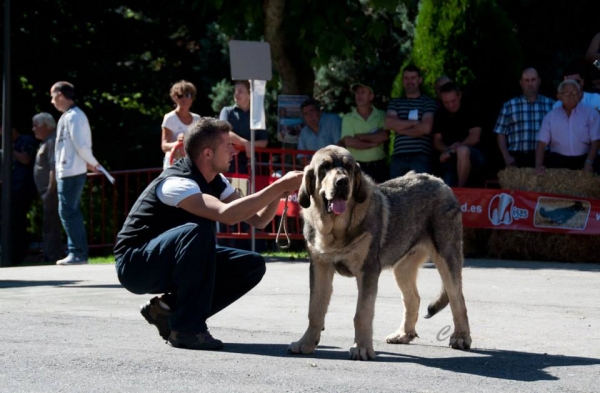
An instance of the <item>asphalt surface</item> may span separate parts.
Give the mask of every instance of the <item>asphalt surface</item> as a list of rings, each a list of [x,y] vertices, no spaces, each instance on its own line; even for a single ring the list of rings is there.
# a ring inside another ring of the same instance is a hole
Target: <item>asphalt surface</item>
[[[118,284],[113,265],[17,267],[0,269],[0,326],[1,392],[378,392],[587,392],[600,391],[600,265],[483,260],[468,259],[463,274],[464,290],[474,344],[470,353],[447,347],[452,321],[449,307],[429,320],[423,318],[428,303],[440,290],[440,278],[433,265],[424,265],[419,276],[421,310],[417,328],[420,337],[408,345],[385,344],[385,336],[399,328],[403,310],[401,299],[391,272],[385,270],[381,276],[374,325],[374,343],[378,358],[373,361],[351,361],[347,353],[353,342],[353,317],[356,304],[356,284],[354,279],[336,276],[333,295],[320,345],[312,355],[289,355],[286,351],[288,344],[299,339],[307,327],[308,289],[308,262],[270,260],[263,281],[245,297],[208,321],[212,334],[226,343],[225,350],[210,352],[175,349],[161,340],[156,330],[141,317],[137,308],[151,296],[132,295]]]

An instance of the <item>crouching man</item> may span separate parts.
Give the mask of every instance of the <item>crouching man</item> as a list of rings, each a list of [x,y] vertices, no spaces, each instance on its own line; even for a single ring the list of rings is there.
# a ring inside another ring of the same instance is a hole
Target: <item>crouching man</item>
[[[273,218],[280,199],[300,187],[303,173],[299,171],[290,172],[262,190],[246,197],[240,197],[221,172],[226,172],[235,153],[229,138],[231,126],[228,122],[203,117],[185,136],[184,145],[187,156],[163,172],[144,190],[131,210],[118,236],[114,251],[119,282],[129,291],[136,294],[160,294],[141,307],[141,313],[147,321],[157,327],[160,335],[174,347],[203,350],[222,349],[223,343],[209,334],[206,320],[238,299],[259,283],[266,269],[263,257],[257,253],[217,246],[215,221],[232,225],[242,221],[263,229]]]

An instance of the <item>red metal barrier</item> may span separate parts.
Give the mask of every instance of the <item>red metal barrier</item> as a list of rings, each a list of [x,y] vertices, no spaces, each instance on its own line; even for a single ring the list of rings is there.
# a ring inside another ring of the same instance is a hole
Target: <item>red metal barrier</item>
[[[112,171],[110,173],[116,180],[114,186],[101,174],[89,173],[86,188],[82,202],[82,207],[87,220],[88,242],[90,248],[108,248],[112,247],[129,211],[141,193],[153,179],[161,173],[162,168],[145,168],[147,169]],[[285,149],[263,148],[256,148],[256,165],[255,190],[260,190],[290,170],[302,170],[309,161],[313,151],[305,151]],[[244,195],[248,195],[251,189],[250,184],[249,167],[244,171],[239,171],[237,156],[233,159],[236,172],[223,174],[231,180],[235,188]],[[234,226],[219,225],[218,237],[226,239],[249,239],[251,236],[245,225],[238,224]],[[293,206],[288,211],[287,226],[290,239],[302,239],[302,227],[299,216]],[[277,215],[264,230],[256,230],[255,235],[256,239],[275,239],[279,225],[284,200],[282,201]]]

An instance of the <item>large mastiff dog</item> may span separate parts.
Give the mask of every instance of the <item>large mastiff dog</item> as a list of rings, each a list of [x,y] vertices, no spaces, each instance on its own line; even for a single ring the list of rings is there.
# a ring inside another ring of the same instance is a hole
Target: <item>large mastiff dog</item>
[[[440,180],[430,175],[410,173],[405,176],[377,185],[360,171],[360,167],[346,149],[334,145],[318,150],[305,170],[304,180],[299,192],[299,204],[303,207],[304,233],[310,259],[310,286],[309,325],[303,337],[289,346],[288,353],[312,353],[319,342],[332,292],[333,273],[356,277],[359,294],[354,320],[355,342],[350,351],[350,359],[365,360],[376,358],[372,343],[374,310],[380,273],[383,268],[391,268],[403,296],[404,308],[403,322],[397,331],[387,336],[386,341],[393,344],[405,344],[418,337],[415,327],[419,311],[420,299],[416,285],[418,269],[425,261],[432,260],[442,277],[442,289],[437,298],[429,304],[427,318],[433,316],[450,302],[455,328],[449,343],[455,349],[470,349],[471,339],[466,307],[462,291],[462,224],[460,207],[451,189]]]

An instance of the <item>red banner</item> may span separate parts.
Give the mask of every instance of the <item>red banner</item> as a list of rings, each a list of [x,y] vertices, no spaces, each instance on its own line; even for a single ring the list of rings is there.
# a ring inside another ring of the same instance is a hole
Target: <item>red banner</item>
[[[543,193],[494,189],[452,188],[461,206],[464,227],[563,233],[583,234],[596,235],[600,234],[600,200]],[[297,192],[288,198],[288,207],[287,216],[296,218],[300,213],[300,207],[297,202]],[[256,176],[256,190],[261,189],[274,181],[277,177],[265,176]],[[285,203],[285,199],[281,199],[277,214],[281,216]]]
[[[453,190],[460,203],[463,214],[463,223],[465,227],[501,229],[580,234],[600,234],[600,200],[542,193],[489,189],[454,188]]]

